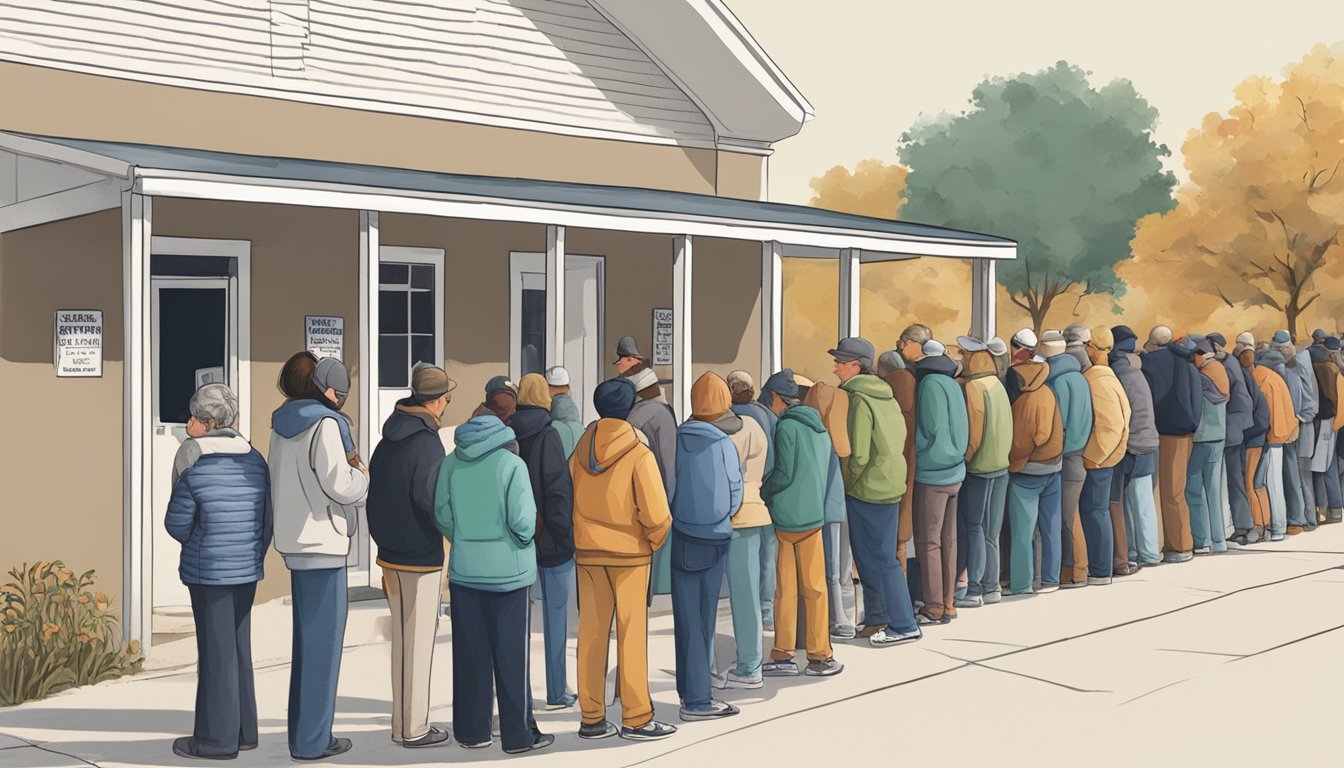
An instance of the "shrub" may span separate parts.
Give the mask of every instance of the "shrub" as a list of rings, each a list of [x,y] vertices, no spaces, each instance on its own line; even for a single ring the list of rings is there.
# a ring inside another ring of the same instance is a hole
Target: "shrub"
[[[111,614],[111,601],[104,593],[92,591],[95,571],[90,570],[77,577],[59,561],[42,561],[9,570],[12,581],[0,587],[0,706],[11,706],[27,700],[39,699],[68,688],[101,682],[141,671],[143,661],[137,641],[122,649],[117,617]]]

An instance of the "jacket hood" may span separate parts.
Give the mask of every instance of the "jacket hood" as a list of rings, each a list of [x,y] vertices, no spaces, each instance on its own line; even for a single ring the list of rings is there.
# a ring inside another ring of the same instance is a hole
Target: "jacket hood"
[[[1173,355],[1183,359],[1192,361],[1194,352],[1192,349],[1187,349],[1184,345],[1174,342],[1167,345],[1165,348],[1171,351]]]
[[[423,406],[410,399],[399,401],[393,413],[383,425],[380,439],[395,441],[401,441],[421,432],[437,435],[438,426],[432,414]]]
[[[1081,373],[1082,367],[1078,359],[1069,354],[1065,353],[1060,355],[1053,356],[1046,361],[1049,369],[1048,380],[1052,381],[1069,372],[1077,372]]]
[[[467,462],[474,462],[515,441],[516,437],[514,431],[503,423],[496,415],[483,415],[474,417],[457,428],[454,437],[456,447],[453,453]]]
[[[1255,364],[1272,368],[1285,365],[1285,360],[1283,355],[1276,350],[1270,349],[1256,352],[1254,358]]]
[[[921,379],[929,375],[943,375],[955,378],[957,371],[957,365],[955,361],[945,355],[937,355],[923,358],[917,365],[916,374]]]
[[[787,408],[780,417],[781,421],[787,420],[797,422],[804,425],[818,433],[826,434],[827,430],[818,411],[810,406],[799,405]]]
[[[199,438],[195,438],[196,444],[200,450],[202,455],[244,455],[250,453],[252,448],[250,443],[237,432],[231,429],[226,428],[213,431]]]
[[[633,427],[627,421],[603,417],[593,424],[586,436],[590,440],[583,465],[584,469],[593,474],[602,474],[633,449],[640,444]]]
[[[967,378],[978,378],[991,375],[997,375],[997,368],[994,358],[991,353],[986,350],[977,350],[969,354],[965,360]]]
[[[841,388],[848,392],[877,400],[894,400],[894,395],[890,385],[883,380],[873,375],[861,374],[851,378],[842,384]]]
[[[543,408],[534,406],[520,406],[510,419],[509,425],[520,440],[530,438],[538,434],[553,422],[550,413]]]
[[[1017,372],[1021,381],[1021,391],[1025,392],[1039,389],[1046,384],[1049,374],[1049,368],[1045,363],[1033,360],[1028,360],[1013,366],[1013,370]],[[1076,361],[1072,362],[1077,365]]]
[[[335,416],[341,418],[339,412],[325,406],[316,400],[306,399],[302,400],[287,400],[272,415],[272,429],[283,437],[289,439],[302,434],[323,418]]]
[[[726,434],[723,430],[711,423],[695,420],[686,422],[677,429],[677,438],[678,449],[690,453],[698,453],[704,451],[718,441],[725,438]]]
[[[726,434],[731,435],[741,431],[743,427],[743,418],[730,410],[729,412],[710,422]]]
[[[552,420],[570,422],[581,423],[581,417],[576,404],[571,396],[566,394],[558,394],[552,397],[552,402],[550,413]]]
[[[692,417],[710,416],[716,419],[729,410],[733,404],[731,394],[726,381],[713,372],[707,372],[694,382],[691,389],[691,397]]]

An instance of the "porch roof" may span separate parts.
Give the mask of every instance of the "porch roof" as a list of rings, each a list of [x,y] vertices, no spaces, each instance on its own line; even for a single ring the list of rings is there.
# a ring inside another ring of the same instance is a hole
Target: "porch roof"
[[[375,195],[473,203],[483,217],[602,227],[587,220],[569,221],[558,215],[566,213],[662,221],[661,227],[645,227],[643,231],[701,235],[706,231],[679,225],[716,224],[730,229],[708,235],[777,241],[804,246],[797,255],[824,257],[837,254],[820,252],[830,248],[861,248],[863,262],[914,256],[1015,259],[1017,243],[1006,238],[910,222],[861,216],[804,206],[672,191],[524,179],[475,176],[308,159],[266,157],[175,147],[11,134],[11,138],[29,141],[33,144],[68,150],[48,159],[108,172],[114,170],[135,181],[144,194],[231,199],[254,199],[241,196],[237,187],[273,187],[332,192],[361,192]],[[515,212],[528,209],[553,212],[554,217],[485,215],[481,203],[495,203]],[[273,196],[256,199],[319,205],[339,205],[314,199],[275,200]],[[398,210],[397,206],[373,204],[364,206],[374,210]],[[234,186],[233,195],[218,185]],[[453,215],[473,218],[469,211]],[[204,191],[210,181],[217,185]]]

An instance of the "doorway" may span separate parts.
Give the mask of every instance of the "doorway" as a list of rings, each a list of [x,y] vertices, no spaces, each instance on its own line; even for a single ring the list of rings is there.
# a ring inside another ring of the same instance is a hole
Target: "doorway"
[[[440,249],[394,246],[382,246],[380,250],[379,276],[378,433],[399,400],[410,397],[412,370],[417,363],[426,362],[440,367],[444,366],[444,323],[443,280],[445,251]]]
[[[564,346],[562,358],[571,378],[571,393],[585,424],[598,419],[592,403],[592,391],[602,379],[602,353],[605,294],[604,285],[604,257],[565,254]],[[516,382],[527,373],[544,373],[547,357],[548,320],[546,310],[545,254],[512,252],[510,262],[510,377]]]

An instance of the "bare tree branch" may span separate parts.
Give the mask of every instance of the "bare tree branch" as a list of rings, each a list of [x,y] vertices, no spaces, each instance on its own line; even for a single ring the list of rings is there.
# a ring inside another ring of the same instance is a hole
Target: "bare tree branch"
[[[1313,303],[1320,297],[1320,294],[1316,294],[1306,301],[1299,305],[1299,313],[1303,312]]]
[[[1342,164],[1344,164],[1344,159],[1340,159],[1335,165],[1330,173],[1330,177],[1320,184],[1316,183],[1325,172],[1324,170],[1317,172],[1313,177],[1308,186],[1308,193],[1311,194],[1323,188],[1334,180]]]

